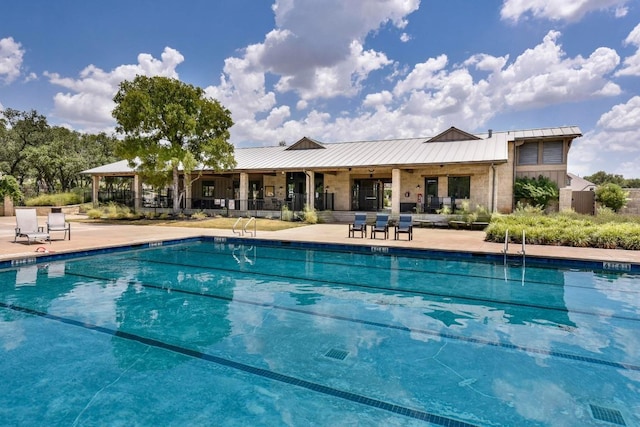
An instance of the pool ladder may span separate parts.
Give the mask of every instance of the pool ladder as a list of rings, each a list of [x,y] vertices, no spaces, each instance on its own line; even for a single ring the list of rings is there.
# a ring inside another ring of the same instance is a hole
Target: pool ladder
[[[256,226],[256,217],[250,217],[244,225],[242,223],[243,217],[239,217],[232,227],[232,233],[240,235],[238,236],[243,236],[247,233],[254,237],[256,236],[257,227]],[[253,230],[247,230],[248,226],[253,222]],[[240,224],[240,230],[235,229]]]
[[[522,230],[522,235],[521,250],[516,253],[522,256],[522,263],[524,268],[526,256],[526,234],[525,230]],[[504,256],[504,265],[508,264],[507,263],[507,259],[509,247],[509,230],[507,229],[505,233],[504,246],[502,251]]]

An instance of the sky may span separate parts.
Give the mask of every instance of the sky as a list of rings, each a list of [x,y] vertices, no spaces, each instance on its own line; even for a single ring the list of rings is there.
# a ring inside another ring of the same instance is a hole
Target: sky
[[[111,0],[107,2],[72,0],[25,0],[4,2],[0,16],[0,109],[34,110],[47,117],[48,123],[85,132],[113,132],[116,124],[111,115],[114,96],[121,82],[139,75],[172,77],[204,89],[207,95],[220,101],[232,114],[231,142],[237,147],[274,146],[284,140],[289,146],[305,136],[324,142],[354,141],[434,136],[452,126],[472,133],[576,125],[584,135],[573,142],[569,155],[569,171],[583,177],[602,170],[629,178],[640,178],[640,0],[180,0]]]

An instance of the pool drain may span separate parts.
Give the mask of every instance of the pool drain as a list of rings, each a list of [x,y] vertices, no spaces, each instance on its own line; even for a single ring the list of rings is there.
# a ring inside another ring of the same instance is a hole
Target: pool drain
[[[594,419],[622,426],[626,426],[625,422],[620,411],[613,409],[590,404],[591,413]]]
[[[325,353],[325,356],[331,358],[339,360],[344,360],[347,356],[349,353],[346,351],[338,349],[332,349]]]

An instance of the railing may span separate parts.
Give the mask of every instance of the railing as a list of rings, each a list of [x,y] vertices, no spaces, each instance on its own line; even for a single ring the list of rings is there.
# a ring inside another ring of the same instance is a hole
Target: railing
[[[249,233],[253,236],[251,237],[255,237],[257,228],[256,229],[257,222],[255,217],[251,217],[245,224],[243,228],[243,234],[245,233]],[[249,225],[249,224],[253,222],[254,228],[252,233],[252,231],[248,231],[247,228]]]
[[[526,233],[524,229],[522,232],[521,250],[517,252],[518,255],[522,255],[522,263],[524,268],[526,257]],[[509,249],[509,230],[507,229],[505,233],[504,245],[502,252],[504,256],[504,264],[506,265],[507,261],[507,257]]]
[[[237,232],[236,227],[242,221],[243,217],[239,217],[236,221],[232,227],[232,231],[234,234],[238,234],[240,237],[242,234],[242,230]]]
[[[239,217],[235,222],[232,228],[232,232],[240,236],[244,236],[246,232],[247,233],[251,234],[252,238],[256,236],[257,229],[257,225],[256,218],[254,217],[249,218],[246,223],[242,224],[244,217]],[[253,224],[253,231],[247,229],[252,222]],[[240,223],[240,230],[236,230],[236,228]]]

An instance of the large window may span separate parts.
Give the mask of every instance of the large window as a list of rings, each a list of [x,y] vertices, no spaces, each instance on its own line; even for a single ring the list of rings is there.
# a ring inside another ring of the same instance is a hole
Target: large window
[[[518,165],[538,165],[538,142],[528,142],[530,143],[525,143],[518,148]]]
[[[470,176],[458,176],[454,177],[448,177],[448,196],[457,199],[466,199],[470,198]]]
[[[212,181],[204,181],[202,187],[202,196],[205,197],[214,197],[215,183]]]
[[[543,147],[543,164],[563,164],[563,141],[550,141],[548,142],[544,142]]]

